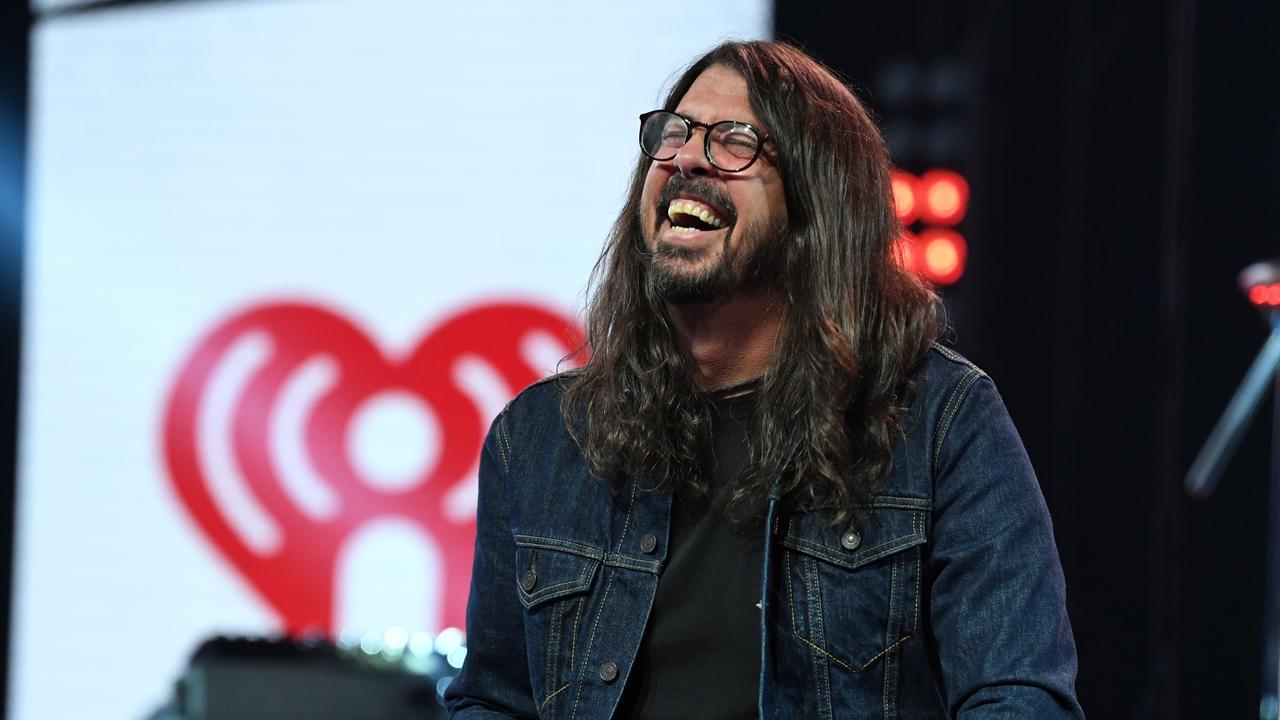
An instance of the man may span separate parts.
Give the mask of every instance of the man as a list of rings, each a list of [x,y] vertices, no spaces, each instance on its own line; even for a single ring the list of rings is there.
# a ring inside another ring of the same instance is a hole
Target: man
[[[936,297],[894,261],[895,222],[884,145],[871,119],[850,91],[814,60],[786,44],[726,43],[695,62],[675,85],[661,110],[641,116],[641,157],[626,205],[603,252],[588,310],[589,364],[526,389],[495,421],[482,453],[476,553],[468,615],[468,657],[445,699],[457,718],[1028,718],[1083,717],[1074,695],[1075,649],[1064,607],[1064,584],[1047,513],[1022,445],[989,378],[958,355],[934,344],[939,327]]]

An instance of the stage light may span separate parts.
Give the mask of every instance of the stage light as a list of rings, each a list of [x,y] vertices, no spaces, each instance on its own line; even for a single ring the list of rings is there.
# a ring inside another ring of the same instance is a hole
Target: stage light
[[[909,173],[899,170],[894,170],[891,174],[891,183],[895,212],[900,221],[904,226],[908,226],[916,220],[919,214],[919,203],[917,199],[919,192],[919,179]]]
[[[444,629],[439,633],[434,642],[434,648],[436,652],[442,655],[448,656],[456,649],[463,646],[464,638],[463,632],[457,628],[450,627]]]
[[[368,655],[375,655],[381,652],[382,648],[382,637],[379,633],[369,632],[361,638],[359,646],[362,651]]]
[[[1240,288],[1244,291],[1252,304],[1261,308],[1275,308],[1280,307],[1280,259],[1256,263],[1245,268],[1240,274],[1238,279]]]
[[[925,223],[953,226],[960,222],[966,214],[969,197],[969,189],[967,181],[959,174],[951,170],[935,169],[926,172],[920,177],[917,195],[919,216]]]
[[[453,680],[453,676],[446,676],[438,679],[436,685],[436,692],[438,697],[443,698],[445,692]]]
[[[1250,302],[1256,306],[1264,308],[1271,308],[1280,307],[1280,283],[1254,285],[1247,292]]]
[[[385,630],[383,642],[384,652],[389,652],[396,654],[403,652],[408,643],[409,636],[407,631],[402,627],[398,626],[394,626]]]
[[[895,243],[895,256],[900,266],[911,272],[919,273],[919,240],[914,234],[908,231],[903,231]]]
[[[418,631],[413,633],[409,642],[408,647],[411,654],[420,656],[425,655],[431,652],[433,648],[433,638],[429,633]]]
[[[967,247],[962,236],[953,230],[938,228],[930,228],[922,233],[919,239],[920,273],[927,279],[939,285],[949,285],[957,281],[963,274],[967,253]]]

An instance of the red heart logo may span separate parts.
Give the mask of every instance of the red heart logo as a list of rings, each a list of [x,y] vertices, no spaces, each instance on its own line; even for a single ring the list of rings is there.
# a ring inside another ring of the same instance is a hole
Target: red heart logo
[[[582,346],[582,332],[558,312],[523,303],[494,303],[469,308],[444,320],[401,359],[387,358],[356,325],[334,312],[312,304],[282,303],[255,307],[231,317],[204,336],[182,366],[171,389],[164,423],[164,450],[171,481],[191,517],[221,553],[277,613],[290,634],[319,629],[335,635],[336,562],[346,540],[372,520],[408,520],[428,534],[438,549],[443,568],[435,587],[441,618],[423,618],[424,627],[463,627],[475,531],[473,480],[484,431],[503,403],[547,371],[546,359],[564,355]],[[417,462],[386,471],[359,454],[358,437],[372,407],[418,407],[436,441],[431,448],[410,447]]]

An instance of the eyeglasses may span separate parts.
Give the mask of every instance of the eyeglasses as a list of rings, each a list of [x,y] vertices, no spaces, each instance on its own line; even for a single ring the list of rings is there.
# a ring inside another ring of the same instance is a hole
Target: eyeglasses
[[[674,112],[662,110],[656,110],[639,115],[641,123],[639,141],[642,152],[652,160],[665,161],[674,158],[679,150],[689,141],[695,128],[705,129],[704,150],[708,161],[719,170],[726,172],[740,172],[748,168],[758,157],[762,147],[769,135],[748,124],[729,120],[708,124],[692,120]]]

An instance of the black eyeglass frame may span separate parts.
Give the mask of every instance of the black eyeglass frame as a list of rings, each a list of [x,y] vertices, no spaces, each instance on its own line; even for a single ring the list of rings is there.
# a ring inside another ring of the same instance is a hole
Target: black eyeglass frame
[[[746,171],[761,155],[765,144],[770,138],[769,134],[748,123],[731,120],[724,120],[709,124],[691,119],[671,110],[658,109],[641,114],[638,141],[643,154],[653,160],[662,162],[673,159],[678,153],[679,148],[688,143],[696,128],[704,128],[704,153],[709,163],[722,172],[735,173]],[[729,170],[722,167],[714,160],[711,153],[712,129],[717,126],[725,124],[747,128],[759,138],[754,154],[744,166],[735,170]],[[651,117],[661,113],[670,114],[682,120],[686,127],[686,136],[681,145],[673,148],[674,152],[668,157],[658,157],[649,153],[645,146],[644,137],[645,122]]]

